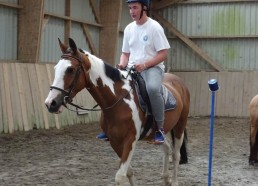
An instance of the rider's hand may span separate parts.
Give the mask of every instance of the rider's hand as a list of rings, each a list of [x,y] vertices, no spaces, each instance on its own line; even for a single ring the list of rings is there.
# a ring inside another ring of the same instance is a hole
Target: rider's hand
[[[124,70],[126,68],[121,65],[122,64],[117,64],[116,67],[117,69]]]
[[[145,64],[137,64],[136,63],[135,68],[137,72],[141,72],[147,69]]]

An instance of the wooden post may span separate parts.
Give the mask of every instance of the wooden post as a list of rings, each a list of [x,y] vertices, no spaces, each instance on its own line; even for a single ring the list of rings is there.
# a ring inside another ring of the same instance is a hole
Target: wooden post
[[[42,0],[19,0],[19,4],[23,6],[19,13],[19,24],[18,31],[19,29],[18,40],[18,60],[22,62],[30,63],[34,63],[38,62],[39,58],[39,53],[41,36],[41,32],[43,16],[44,1]]]
[[[103,0],[105,1],[100,1],[100,13],[101,23],[103,26],[103,28],[100,32],[100,40],[99,57],[101,58],[108,63],[114,66],[117,62],[115,60],[116,53],[119,36],[119,23],[121,15],[122,7],[122,3],[126,3],[125,2],[120,0],[115,0],[109,1]]]

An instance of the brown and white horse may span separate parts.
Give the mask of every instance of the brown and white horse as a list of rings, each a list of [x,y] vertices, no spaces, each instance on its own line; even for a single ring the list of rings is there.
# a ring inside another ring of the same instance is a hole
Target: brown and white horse
[[[130,185],[135,185],[133,170],[131,166],[131,162],[137,142],[145,125],[147,119],[145,113],[143,113],[139,106],[138,99],[132,86],[131,76],[124,78],[127,74],[123,71],[117,69],[105,63],[100,59],[86,51],[78,50],[74,41],[69,37],[69,47],[65,45],[59,40],[60,47],[63,54],[61,59],[55,67],[55,77],[48,96],[45,101],[46,105],[50,113],[60,113],[64,104],[69,103],[76,94],[83,89],[86,88],[101,108],[101,113],[100,124],[102,129],[108,136],[110,144],[120,159],[120,165],[115,177],[115,181],[116,185],[124,185],[129,179]],[[167,137],[163,146],[164,153],[163,168],[164,185],[171,185],[171,181],[168,170],[170,147],[172,148],[172,157],[174,165],[174,173],[173,184],[178,185],[177,175],[180,157],[180,148],[183,142],[189,110],[190,98],[189,91],[181,79],[174,75],[165,73],[164,84],[168,90],[172,92],[177,102],[176,108],[165,112],[164,129]],[[154,135],[154,130],[150,130],[147,134],[148,138],[152,139]],[[170,144],[168,139],[172,136],[172,132],[175,140]]]
[[[258,95],[257,95],[253,97],[249,105],[250,121],[250,149],[249,164],[252,165],[258,164],[258,158],[257,160],[258,152]]]

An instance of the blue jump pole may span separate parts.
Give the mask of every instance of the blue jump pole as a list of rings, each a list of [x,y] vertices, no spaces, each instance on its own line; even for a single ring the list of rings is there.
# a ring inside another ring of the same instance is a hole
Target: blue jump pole
[[[209,88],[212,94],[211,97],[211,107],[210,124],[210,136],[209,153],[209,161],[208,178],[208,186],[211,186],[212,167],[212,158],[213,142],[213,134],[214,118],[214,110],[215,96],[215,92],[219,89],[218,84],[216,79],[210,79],[208,82]]]

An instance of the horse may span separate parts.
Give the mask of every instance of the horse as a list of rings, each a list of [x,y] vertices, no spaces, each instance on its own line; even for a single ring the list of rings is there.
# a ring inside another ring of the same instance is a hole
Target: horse
[[[258,163],[258,158],[257,160],[258,152],[258,95],[255,95],[250,102],[249,106],[250,122],[250,140],[249,138],[250,150],[249,163],[250,165],[254,165]]]
[[[136,92],[132,85],[132,78],[129,74],[106,63],[101,59],[77,47],[73,39],[69,38],[69,45],[67,46],[58,39],[62,54],[61,58],[54,68],[55,72],[54,80],[47,97],[45,101],[45,105],[50,113],[61,113],[66,104],[71,103],[76,94],[85,88],[89,92],[101,109],[100,124],[101,127],[108,137],[111,146],[120,159],[120,164],[115,176],[115,181],[116,185],[123,185],[129,182],[132,186],[136,185],[135,178],[131,162],[136,146],[147,120],[147,116],[140,108],[139,99],[136,95]],[[180,158],[180,149],[185,138],[186,126],[189,112],[190,98],[190,94],[188,89],[184,83],[180,78],[173,74],[165,73],[164,78],[164,85],[174,96],[177,102],[176,109],[165,111],[164,129],[166,136],[165,141],[162,145],[164,153],[163,166],[163,177],[164,185],[171,185],[172,183],[168,170],[169,158],[170,151],[172,148],[172,158],[174,165],[174,169],[173,182],[178,186],[178,181],[177,177]],[[144,139],[153,139],[155,131],[151,128]],[[171,136],[175,136],[173,142],[169,140]]]

